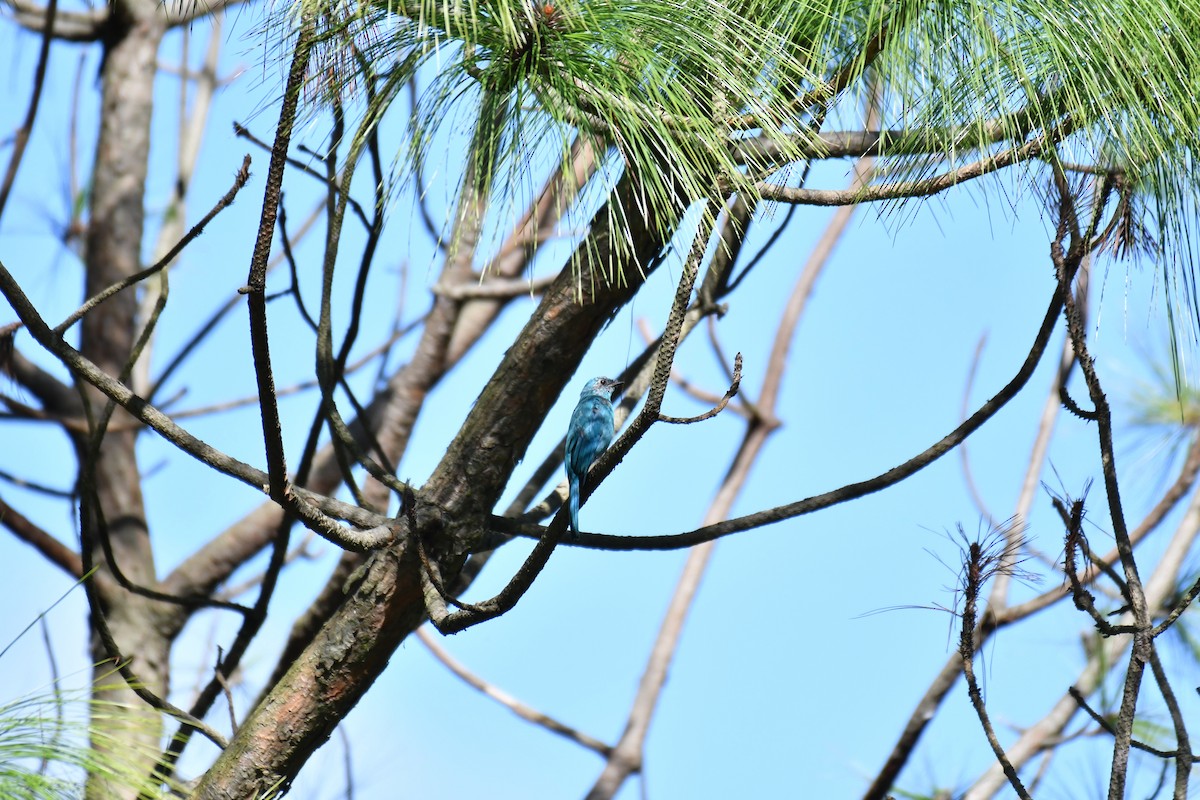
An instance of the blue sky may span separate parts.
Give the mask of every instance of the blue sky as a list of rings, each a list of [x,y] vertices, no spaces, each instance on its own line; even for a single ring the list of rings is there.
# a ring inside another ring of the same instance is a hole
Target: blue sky
[[[949,606],[958,548],[949,535],[960,523],[970,535],[984,527],[966,489],[960,457],[954,452],[900,485],[848,504],[724,540],[718,546],[687,625],[648,740],[645,779],[649,797],[854,796],[865,789],[928,682],[956,646]],[[922,450],[957,425],[967,377],[980,337],[987,335],[970,401],[974,408],[1006,383],[1023,360],[1054,288],[1048,223],[1035,190],[1004,176],[904,209],[861,209],[823,275],[796,335],[778,412],[784,424],[766,446],[735,514],[778,505],[878,474]],[[444,642],[449,651],[485,678],[553,717],[615,742],[686,553],[605,553],[562,548],[514,612]],[[602,767],[598,757],[525,722],[469,689],[410,638],[345,725],[355,771],[355,798],[552,798],[583,795]],[[263,64],[262,10],[254,7],[226,28],[222,72],[237,77],[217,94],[187,212],[193,222],[227,189],[245,151],[253,153],[253,176],[234,207],[220,216],[171,272],[171,300],[156,347],[157,367],[245,280],[268,157],[231,133],[234,119],[270,139],[280,70]],[[84,53],[79,158],[89,161],[96,105],[97,51],[56,44],[38,126],[0,232],[0,257],[50,320],[61,319],[80,302],[80,266],[54,233],[67,208],[65,123],[77,59]],[[697,426],[656,426],[581,511],[585,529],[617,534],[671,533],[697,527],[737,445],[743,424],[729,413]],[[1157,432],[1130,432],[1128,396],[1149,374],[1145,353],[1166,359],[1167,330],[1157,269],[1100,261],[1093,280],[1104,300],[1090,323],[1098,366],[1119,417],[1118,457],[1130,520],[1137,521],[1174,474]],[[1078,634],[1087,620],[1064,606],[1002,633],[986,647],[981,670],[1002,737],[1040,717],[1073,680],[1083,661]],[[145,435],[140,448],[147,503],[161,573],[262,501],[254,491],[210,473],[164,442]],[[734,297],[718,328],[724,349],[745,355],[743,387],[755,397],[786,295],[832,211],[802,208],[778,245]],[[1011,515],[1063,335],[1062,327],[1026,390],[969,441],[971,471],[989,507],[999,519]],[[515,301],[491,333],[433,394],[398,474],[418,484],[427,476],[535,301]],[[438,262],[404,192],[390,212],[358,353],[386,337],[406,264],[405,321],[424,311]],[[513,484],[518,486],[563,434],[579,386],[592,375],[616,373],[643,346],[634,320],[661,326],[678,274],[678,261],[668,263],[602,334],[531,446]],[[968,785],[992,758],[961,686],[949,697],[900,784],[911,791]],[[192,408],[253,393],[245,312],[238,309],[165,393],[187,389],[176,408]],[[290,622],[319,591],[338,553],[318,540],[319,557],[286,570],[267,627],[245,662],[244,705],[271,669]],[[0,591],[8,610],[0,641],[8,641],[70,586],[70,581],[13,538],[0,537],[0,554],[15,576]],[[0,469],[68,489],[75,462],[64,436],[48,424],[5,422]],[[1094,427],[1062,414],[1043,481],[1074,496],[1100,477]],[[179,80],[164,73],[154,122],[157,140],[147,201],[151,245],[172,183]],[[228,641],[234,620],[206,614],[190,624],[175,650],[174,700],[183,703],[213,661],[212,642]],[[63,682],[79,687],[89,680],[84,597],[76,590],[47,617]],[[270,308],[277,381],[282,386],[311,377],[314,351],[291,306],[279,301]],[[186,420],[199,437],[241,459],[263,465],[256,410]],[[16,101],[0,112],[0,131],[12,130],[23,112],[37,41],[0,26],[4,90]],[[1047,784],[1045,797],[1085,796],[1107,781],[1104,742],[1074,745],[1059,758],[1078,784]],[[10,696],[46,689],[49,672],[37,632],[25,636],[0,662]],[[343,742],[336,737],[305,767],[293,796],[331,799],[341,793]],[[76,536],[70,509],[5,483],[3,498],[67,542]],[[679,371],[715,392],[725,388],[704,336],[695,336],[679,352]],[[506,581],[530,546],[517,542],[496,555],[467,597],[489,596]],[[1051,558],[1061,552],[1061,531],[1044,492],[1036,500],[1027,536]],[[286,440],[298,449],[317,399],[309,392],[281,402]],[[318,197],[317,186],[292,177],[285,200],[294,227]],[[317,298],[319,236],[297,250],[308,298]],[[849,161],[814,168],[809,185],[839,188],[849,179]],[[1103,551],[1111,541],[1098,487],[1092,490],[1093,543]],[[785,214],[774,208],[746,245],[753,252]],[[701,407],[672,389],[665,413],[697,414]],[[162,62],[177,62],[182,35],[175,31],[162,50]],[[298,138],[319,148],[324,124],[315,120]],[[190,750],[192,770],[213,754],[199,741]],[[18,346],[49,369],[55,366],[19,335]],[[192,59],[202,53],[207,27],[194,27]],[[1014,588],[1017,600],[1053,584]],[[390,129],[391,154],[400,155],[401,133]],[[354,231],[347,240],[348,265],[356,258]],[[621,797],[640,796],[633,780]],[[408,338],[390,363],[402,363]],[[0,308],[0,325],[16,317]]]

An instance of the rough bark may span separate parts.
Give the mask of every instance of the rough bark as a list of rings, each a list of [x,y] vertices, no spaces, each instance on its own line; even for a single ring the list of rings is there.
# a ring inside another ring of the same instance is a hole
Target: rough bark
[[[419,535],[434,552],[448,584],[461,568],[472,541],[482,534],[484,522],[545,415],[574,371],[592,340],[615,311],[632,297],[654,266],[653,257],[664,243],[658,232],[667,228],[639,217],[624,221],[629,240],[613,224],[605,210],[596,219],[586,261],[565,271],[551,287],[490,380],[436,471],[417,496],[416,527],[396,549],[372,555],[349,595],[275,687],[244,723],[228,748],[199,783],[194,798],[233,800],[270,792],[290,783],[310,755],[323,743],[381,673],[395,649],[425,618],[417,560],[408,543]],[[606,282],[617,264],[625,280],[612,286]],[[630,193],[632,181],[625,180],[617,191]],[[622,207],[636,207],[627,193]]]
[[[85,297],[140,270],[144,223],[143,201],[150,146],[150,127],[157,53],[166,26],[154,0],[120,0],[111,6],[101,81],[100,127],[94,165],[91,208],[87,234]],[[106,435],[95,464],[95,490],[118,567],[133,583],[154,586],[155,569],[143,502],[133,431],[127,430]],[[151,692],[164,697],[168,689],[169,641],[158,629],[154,602],[125,591],[106,578],[113,573],[99,545],[97,525],[86,523],[82,535],[90,541],[100,566],[96,581],[105,588],[103,600],[110,628],[123,652],[132,656],[132,669]],[[81,352],[111,375],[119,375],[125,369],[137,331],[135,293],[122,292],[96,308],[81,321]],[[159,746],[162,720],[140,713],[134,726],[111,714],[97,715],[94,745],[100,751],[123,739],[121,758],[143,761],[148,775]],[[103,644],[93,635],[92,653],[96,666],[95,700],[128,704],[142,711],[144,705],[113,671]],[[87,785],[87,798],[133,797],[136,790],[115,787],[94,774]],[[94,414],[103,408],[99,393],[88,390]],[[121,736],[108,736],[107,726],[121,729]],[[79,440],[80,453],[86,451],[86,442]]]

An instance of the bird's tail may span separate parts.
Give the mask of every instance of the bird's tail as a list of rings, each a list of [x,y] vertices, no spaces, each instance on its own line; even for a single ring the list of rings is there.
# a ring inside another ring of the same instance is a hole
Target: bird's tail
[[[571,529],[577,537],[580,531],[578,520],[580,488],[580,479],[574,476],[569,476],[569,508]]]

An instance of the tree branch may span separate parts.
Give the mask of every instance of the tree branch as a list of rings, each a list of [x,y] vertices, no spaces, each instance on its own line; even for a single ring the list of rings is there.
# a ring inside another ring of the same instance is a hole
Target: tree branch
[[[1074,119],[1068,115],[1058,124],[1030,142],[987,156],[958,168],[928,178],[870,186],[859,189],[837,190],[808,189],[801,187],[789,187],[763,181],[758,182],[755,187],[764,199],[780,202],[822,206],[839,206],[936,194],[958,184],[972,180],[1020,162],[1039,157],[1072,133],[1075,128]]]
[[[176,424],[159,410],[147,404],[127,387],[101,370],[53,333],[5,266],[0,261],[0,290],[36,341],[58,358],[83,380],[92,385],[178,448],[218,471],[262,491],[269,490],[266,473],[225,454],[197,438]],[[389,518],[323,495],[318,495],[298,487],[292,487],[297,497],[314,505],[324,513],[353,523],[363,528],[374,528],[388,523]],[[334,543],[354,550],[357,545],[350,541]],[[316,531],[324,536],[326,531]]]
[[[96,307],[114,295],[142,281],[165,268],[196,238],[203,233],[204,229],[219,213],[232,204],[238,193],[249,179],[250,157],[247,153],[235,177],[234,184],[230,189],[197,224],[162,257],[156,263],[149,267],[112,284],[102,291],[95,294],[61,323],[52,330],[59,338],[73,325]]]
[[[58,0],[49,0],[44,17],[42,38],[34,74],[32,91],[24,120],[14,135],[12,154],[3,180],[0,184],[0,219],[2,217],[35,122],[44,85],[52,37],[53,24],[58,11]]]
[[[60,568],[74,579],[82,579],[84,572],[81,557],[77,552],[63,544],[53,536],[21,514],[0,498],[0,524],[7,528],[20,539],[38,550],[46,559]]]
[[[434,657],[464,682],[507,708],[519,717],[575,742],[607,758],[613,749],[605,743],[560,722],[531,707],[474,674],[442,648],[424,628],[419,628],[416,632],[417,638],[431,652]]]
[[[965,604],[961,616],[960,640],[958,652],[962,662],[963,672],[968,685],[968,694],[997,761],[1001,766],[1010,784],[1022,800],[1032,800],[996,736],[988,715],[974,670],[976,606],[985,578],[985,555],[979,542],[971,542],[968,560],[964,566],[965,582],[963,589]]]
[[[702,527],[688,533],[653,536],[622,536],[582,533],[574,545],[607,550],[668,550],[686,547],[806,514],[864,496],[895,484],[927,466],[950,451],[991,418],[1023,388],[1043,355],[1062,307],[1061,296],[1057,286],[1049,307],[1025,361],[1011,380],[994,396],[983,404],[966,420],[951,432],[925,450],[899,465],[875,477],[785,505]],[[548,532],[539,526],[493,517],[492,524],[497,530],[507,534],[539,538]]]

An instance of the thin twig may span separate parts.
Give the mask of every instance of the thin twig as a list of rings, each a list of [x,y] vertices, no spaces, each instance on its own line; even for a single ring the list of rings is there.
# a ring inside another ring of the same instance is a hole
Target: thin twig
[[[687,533],[652,536],[617,536],[582,532],[573,545],[608,550],[665,550],[678,549],[803,515],[867,495],[895,484],[926,467],[951,450],[992,417],[1022,389],[1032,374],[1045,351],[1062,307],[1061,295],[1056,288],[1045,316],[1029,352],[1014,377],[994,396],[983,404],[966,420],[944,437],[898,466],[867,480],[850,484],[788,504],[702,527]],[[549,532],[540,526],[492,517],[490,523],[497,531],[539,539]]]
[[[123,655],[113,636],[96,591],[86,592],[91,612],[92,627],[100,639],[111,662],[125,681],[130,690],[150,706],[175,718],[186,728],[199,732],[223,750],[229,744],[223,736],[200,719],[177,707],[147,688],[145,683],[131,667],[132,659]],[[91,572],[94,568],[91,558],[91,548],[87,545],[88,537],[84,537],[83,564],[85,572]]]
[[[963,665],[963,671],[968,687],[969,696],[988,741],[1010,784],[1022,800],[1032,800],[999,741],[991,724],[974,671],[974,632],[976,625],[976,604],[984,581],[983,556],[980,543],[972,541],[965,565],[965,585],[963,591],[965,603],[961,616],[961,626],[959,652]]]
[[[217,645],[217,661],[214,670],[214,678],[220,685],[226,700],[230,724],[231,733],[236,734],[238,727],[235,712],[235,707],[230,684],[225,674],[222,662],[224,657],[223,650],[220,645]]]
[[[1116,729],[1108,718],[1091,707],[1083,693],[1075,685],[1068,688],[1069,694],[1086,714],[1109,734],[1115,736]],[[1168,751],[1157,748],[1136,740],[1131,740],[1130,745],[1133,749],[1137,749],[1164,759],[1174,759],[1177,755],[1177,751]]]
[[[974,474],[971,466],[968,443],[964,441],[959,448],[959,452],[963,476],[971,500],[982,517],[989,526],[995,525],[996,518],[987,505],[974,478]],[[971,394],[982,356],[987,337],[985,332],[978,340],[966,377],[960,408],[960,418],[965,419],[968,413]]]
[[[331,180],[328,176],[323,175],[306,162],[287,155],[286,163],[301,172],[314,178],[326,186],[330,191],[337,192],[342,191],[336,180]],[[245,138],[268,153],[273,152],[272,146],[257,137],[244,126],[235,121],[233,127],[235,135],[240,138]],[[363,225],[369,228],[370,224],[363,208],[359,202],[353,198],[347,198],[350,206]]]
[[[1073,132],[1075,128],[1075,121],[1068,114],[1061,122],[1032,141],[982,158],[958,168],[926,178],[876,185],[850,190],[829,190],[786,187],[761,180],[755,187],[764,199],[787,203],[822,206],[840,206],[936,194],[956,185],[1042,155]]]
[[[728,404],[733,397],[737,395],[741,381],[742,357],[741,353],[737,353],[735,357],[733,376],[733,381],[723,397],[711,409],[698,415],[684,418],[665,415],[660,413],[658,417],[659,421],[672,424],[691,424],[712,418],[721,412]]]
[[[113,284],[90,298],[79,308],[53,329],[56,335],[61,336],[76,322],[95,307],[114,295],[156,273],[170,264],[187,245],[202,233],[206,225],[218,214],[232,203],[240,190],[249,179],[250,156],[246,155],[231,188],[195,226],[161,258],[153,265]]]
[[[688,310],[688,303],[708,239],[703,225],[696,235],[683,269],[661,343],[657,351],[647,401],[641,413],[610,448],[594,464],[581,490],[581,502],[586,499],[657,419]],[[429,608],[430,619],[441,633],[455,633],[504,613],[516,605],[545,565],[566,528],[566,515],[561,507],[559,513],[516,573],[497,595],[469,609],[447,614],[444,608]],[[436,599],[426,592],[426,600]]]
[[[1182,712],[1158,653],[1156,646],[1152,643],[1150,649],[1150,659],[1151,669],[1168,710],[1176,736],[1176,744],[1175,759],[1176,763],[1174,797],[1179,798],[1187,798],[1189,794],[1188,789],[1190,775],[1193,765],[1198,759],[1190,750],[1190,740]]]
[[[354,800],[354,781],[353,762],[349,736],[344,725],[339,725],[337,729],[341,740],[343,755],[343,764],[345,787],[344,800]]]
[[[59,740],[64,727],[64,698],[62,692],[55,690],[52,695],[55,711],[55,724],[52,729],[52,737],[47,747],[46,754],[41,757],[38,773],[44,775],[50,763],[49,753],[57,752]],[[42,614],[39,619],[43,645],[46,653],[51,680],[49,685],[59,687],[60,676],[46,615]]]
[[[202,342],[210,335],[229,312],[241,302],[243,296],[242,292],[235,292],[202,324],[165,366],[146,395],[146,401],[152,403],[155,397],[168,380],[199,347]],[[313,209],[297,231],[289,244],[293,247],[311,231],[323,208],[323,203],[318,203]],[[282,250],[274,254],[268,264],[268,271],[272,270],[284,259]]]
[[[255,605],[245,617],[231,647],[228,664],[221,659],[213,677],[193,704],[193,709],[199,716],[205,714],[222,691],[227,672],[234,669],[266,618],[267,609],[285,560],[293,521],[308,504],[288,482],[279,415],[271,368],[266,313],[265,282],[291,134],[296,117],[300,93],[314,45],[316,23],[307,13],[301,21],[297,42],[294,46],[269,165],[260,220],[248,274],[246,289],[255,375],[260,394],[260,407],[268,466],[264,489],[285,511],[276,530],[269,561]],[[182,728],[172,737],[155,767],[152,780],[160,784],[172,776],[179,758],[191,739],[190,731]],[[326,516],[317,512],[305,520],[306,526],[323,535],[336,534]],[[304,454],[310,455],[311,445]]]
[[[73,499],[75,495],[74,491],[60,489],[29,480],[4,470],[0,470],[0,479],[8,482],[23,489],[61,499]]]
[[[600,740],[558,721],[526,704],[504,691],[482,679],[454,658],[422,627],[417,629],[416,635],[436,659],[467,684],[504,706],[518,716],[594,751],[607,758],[612,753],[612,747]]]
[[[58,0],[49,0],[46,8],[41,42],[33,82],[33,89],[24,120],[13,137],[13,150],[4,179],[0,186],[0,217],[2,217],[20,165],[34,125],[44,86],[50,51],[54,21],[58,11]]]
[[[1065,539],[1063,568],[1071,587],[1076,608],[1086,612],[1092,619],[1098,631],[1105,636],[1133,633],[1137,630],[1135,626],[1113,626],[1095,606],[1093,597],[1080,583],[1076,563],[1075,554],[1078,549],[1087,547],[1082,530],[1084,504],[1082,500],[1075,500],[1068,503],[1055,496],[1053,503],[1064,523],[1067,530]],[[1096,566],[1103,568],[1102,562]]]
[[[1152,642],[1149,633],[1151,627],[1146,600],[1125,521],[1116,469],[1115,451],[1113,446],[1111,412],[1090,355],[1081,315],[1070,290],[1070,280],[1066,264],[1069,259],[1081,257],[1083,249],[1091,239],[1098,220],[1098,212],[1085,232],[1080,231],[1070,190],[1061,168],[1055,165],[1054,176],[1060,202],[1060,232],[1065,221],[1072,233],[1070,249],[1064,253],[1061,233],[1051,248],[1061,290],[1066,294],[1064,310],[1072,343],[1095,410],[1104,485],[1113,531],[1125,576],[1134,623],[1137,628],[1127,670],[1114,747],[1113,760],[1108,793],[1109,800],[1124,800],[1130,745],[1139,689]]]

